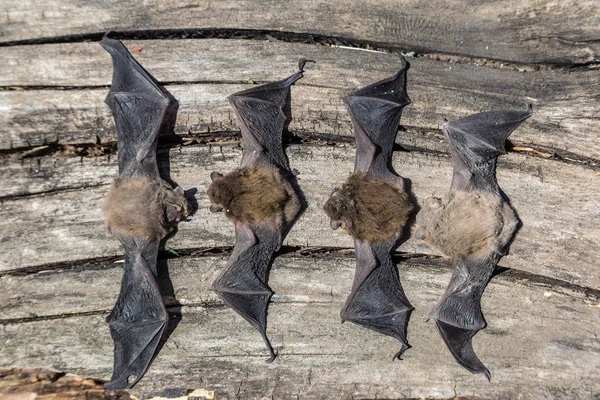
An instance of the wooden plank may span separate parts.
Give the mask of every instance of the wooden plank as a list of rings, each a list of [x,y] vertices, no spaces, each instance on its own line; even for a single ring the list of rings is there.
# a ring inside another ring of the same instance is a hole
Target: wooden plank
[[[397,72],[400,63],[398,54],[297,43],[288,43],[276,40],[212,39],[124,40],[125,45],[136,59],[161,82],[198,83],[245,83],[249,79],[259,82],[274,81],[294,72],[299,58],[310,59],[317,63],[307,64],[305,78],[295,84],[351,89],[361,87]],[[574,96],[596,94],[600,85],[596,80],[599,73],[591,68],[579,68],[572,71],[524,68],[526,72],[519,72],[516,66],[500,68],[493,64],[482,66],[478,64],[439,60],[426,57],[407,57],[411,64],[408,83],[428,84],[433,86],[456,87],[474,91],[495,92],[516,96],[528,96],[534,99],[567,99]],[[110,55],[96,42],[70,43],[0,47],[0,57],[8,60],[0,66],[0,86],[60,86],[69,87],[110,85],[112,77],[112,65]]]
[[[99,206],[116,172],[115,158],[82,159],[46,157],[34,162],[34,170],[27,164],[13,163],[0,169],[8,185],[4,188],[4,196],[32,193],[23,197],[5,197],[0,212],[0,227],[5,251],[0,259],[0,271],[8,271],[31,266],[121,254],[118,242],[107,233]],[[498,174],[500,185],[511,199],[524,224],[511,248],[511,254],[502,260],[503,265],[592,287],[600,287],[600,275],[595,263],[600,257],[600,208],[595,187],[600,177],[591,170],[577,166],[514,154],[501,158]],[[340,231],[332,232],[322,208],[332,189],[352,171],[354,162],[354,148],[310,145],[294,145],[287,148],[290,161],[310,206],[289,234],[284,244],[298,246],[329,246],[354,247],[351,238]],[[168,163],[163,162],[163,171],[184,188],[197,188],[198,211],[189,222],[180,224],[178,234],[168,243],[178,249],[233,245],[233,228],[221,214],[213,214],[208,211],[209,203],[206,194],[210,172],[214,170],[225,172],[238,167],[242,149],[237,145],[218,146],[187,146],[170,150],[170,172],[166,170]],[[451,178],[451,162],[448,156],[401,152],[396,154],[394,165],[399,173],[412,180],[412,188],[420,201],[431,195],[442,196],[448,189]],[[412,253],[433,253],[422,241],[409,240],[399,249]]]
[[[340,324],[339,311],[351,286],[354,264],[351,258],[332,257],[320,259],[280,257],[271,274],[272,287],[280,295],[269,311],[269,335],[281,355],[274,364],[264,365],[265,352],[259,335],[233,311],[213,303],[206,306],[183,306],[181,320],[145,377],[131,393],[147,395],[168,389],[179,390],[202,388],[215,391],[216,398],[261,398],[271,396],[277,398],[332,398],[387,398],[473,395],[500,399],[517,392],[524,398],[550,398],[567,393],[569,398],[592,398],[598,392],[599,344],[594,335],[598,325],[597,310],[582,298],[560,293],[545,285],[525,284],[500,276],[493,279],[484,295],[482,305],[489,326],[475,337],[475,350],[492,371],[492,383],[487,383],[481,375],[473,375],[455,364],[431,323],[425,322],[425,317],[441,295],[450,277],[450,270],[409,261],[400,265],[400,273],[407,295],[416,308],[409,325],[409,340],[413,346],[399,363],[390,359],[399,343],[394,340],[350,324]],[[43,367],[105,379],[109,379],[112,365],[112,344],[102,311],[99,315],[62,317],[28,322],[4,321],[0,338],[5,345],[0,350],[0,365],[12,367]],[[87,270],[0,279],[1,295],[4,299],[15,295],[4,289],[22,288],[27,296],[38,296],[34,312],[90,310],[89,304],[97,304],[102,309],[116,298],[119,284],[118,269],[95,271]],[[206,288],[224,259],[220,257],[168,260],[177,299],[183,303],[206,299]],[[55,287],[57,298],[46,297],[49,285]],[[33,300],[24,304],[25,310],[33,306]],[[85,292],[85,301],[79,296]]]
[[[399,61],[396,55],[327,48],[321,46],[236,40],[166,40],[159,41],[127,42],[131,48],[141,43],[145,50],[135,56],[161,81],[189,82],[194,84],[167,86],[180,103],[176,132],[181,134],[239,130],[225,97],[248,86],[230,82],[271,81],[293,72],[298,58],[305,57],[319,61],[307,67],[306,77],[293,88],[292,110],[295,118],[290,129],[308,134],[323,134],[351,137],[351,126],[341,99],[352,90],[397,72]],[[484,110],[515,108],[524,108],[526,103],[534,103],[535,112],[532,118],[520,128],[514,139],[516,144],[572,153],[596,160],[600,158],[598,95],[600,91],[600,73],[596,70],[582,70],[570,73],[555,71],[539,71],[528,73],[412,58],[413,64],[409,73],[409,93],[414,103],[404,111],[402,125],[415,128],[413,134],[400,137],[407,145],[441,150],[439,131],[444,118],[453,119]],[[111,78],[110,58],[96,43],[40,46],[19,46],[0,49],[12,62],[0,75],[5,85],[84,85],[80,90],[36,90],[0,92],[0,105],[7,112],[0,114],[0,149],[38,146],[55,141],[64,144],[107,142],[115,139],[113,125],[108,108],[102,103],[108,89],[87,89],[89,85],[108,85]],[[15,66],[16,60],[29,58],[33,59],[22,68]],[[432,131],[434,135],[423,135],[422,131]],[[174,67],[172,59],[180,60]]]
[[[600,9],[596,2],[569,0],[558,3],[540,0],[517,1],[506,0],[489,3],[465,3],[460,0],[398,3],[391,0],[368,1],[346,0],[333,3],[320,0],[301,0],[292,5],[264,0],[251,2],[234,1],[220,2],[200,1],[192,5],[183,0],[168,2],[153,0],[140,4],[131,0],[108,4],[92,0],[84,2],[24,1],[9,0],[2,14],[0,35],[3,42],[116,30],[134,31],[151,29],[214,28],[272,30],[338,36],[351,40],[362,40],[387,43],[405,49],[423,52],[439,52],[527,63],[556,63],[561,64],[584,63],[598,61],[600,29],[596,19]],[[443,8],[445,17],[440,18],[439,13]]]

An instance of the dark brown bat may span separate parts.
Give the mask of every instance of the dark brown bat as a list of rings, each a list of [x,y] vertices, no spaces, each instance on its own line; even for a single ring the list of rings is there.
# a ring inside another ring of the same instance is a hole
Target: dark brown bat
[[[356,157],[354,174],[350,176],[340,189],[335,189],[323,208],[331,219],[331,228],[336,229],[341,227],[355,239],[356,269],[352,290],[341,312],[341,318],[397,339],[403,344],[393,358],[400,358],[403,352],[410,347],[406,338],[407,323],[413,308],[404,294],[396,267],[390,254],[398,244],[413,208],[404,179],[395,172],[392,166],[392,152],[403,108],[411,102],[406,92],[406,76],[409,64],[402,59],[402,69],[394,76],[356,91],[344,99],[353,124],[356,143]]]
[[[474,353],[471,339],[480,330],[486,327],[480,303],[483,292],[489,281],[497,263],[508,252],[508,247],[518,229],[520,222],[514,210],[499,187],[496,178],[496,158],[505,153],[505,142],[509,135],[525,120],[532,115],[531,105],[528,111],[504,111],[480,113],[443,124],[443,132],[450,145],[454,169],[450,192],[443,199],[428,198],[416,218],[415,236],[433,245],[452,258],[454,273],[444,295],[431,314],[446,345],[459,364],[474,373],[483,373],[491,380],[490,372]]]
[[[107,385],[108,390],[132,388],[146,372],[155,355],[169,318],[156,282],[157,268],[157,257],[160,241],[173,231],[177,223],[187,215],[188,204],[181,186],[174,189],[160,177],[156,159],[156,148],[161,126],[166,126],[165,116],[171,106],[170,95],[135,61],[122,43],[105,36],[100,43],[112,56],[114,72],[111,88],[105,102],[111,109],[117,130],[119,176],[115,181],[102,206],[110,232],[120,240],[125,252],[125,267],[119,296],[114,308],[107,318],[114,343],[114,369],[112,379]]]
[[[297,190],[292,184],[293,177],[282,144],[282,132],[289,117],[290,87],[302,76],[305,60],[300,60],[298,72],[283,80],[242,91],[229,96],[229,100],[236,113],[241,129],[244,146],[241,167],[226,175],[213,172],[208,193],[213,213],[222,211],[234,224],[236,235],[235,246],[224,271],[214,283],[213,288],[222,299],[259,331],[270,353],[270,357],[266,362],[272,362],[277,357],[266,334],[266,320],[268,304],[273,293],[267,282],[268,271],[274,254],[279,249],[286,234],[301,210],[301,204]]]

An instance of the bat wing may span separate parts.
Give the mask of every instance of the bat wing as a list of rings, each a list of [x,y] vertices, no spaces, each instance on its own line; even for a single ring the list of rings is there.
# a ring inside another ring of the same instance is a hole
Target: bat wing
[[[498,188],[495,176],[496,160],[498,156],[505,154],[505,141],[518,126],[532,115],[532,108],[530,104],[527,111],[498,111],[479,113],[457,120],[443,123],[443,131],[449,143],[453,161],[454,171],[451,190],[478,190],[498,192]]]
[[[341,312],[342,320],[347,320],[378,332],[395,338],[402,343],[401,350],[393,357],[398,359],[409,346],[406,337],[408,321],[413,308],[403,292],[397,269],[390,254],[398,241],[399,234],[386,242],[363,242],[355,240],[356,261],[357,265],[352,290]],[[356,142],[355,174],[364,172],[404,191],[404,180],[393,170],[392,159],[393,148],[403,108],[410,103],[406,90],[408,63],[403,58],[401,69],[396,75],[356,91],[344,100],[353,125]]]
[[[353,125],[356,142],[356,149],[355,172],[368,172],[384,180],[396,177],[391,164],[393,148],[403,108],[411,103],[406,91],[407,73],[410,65],[402,58],[402,68],[395,76],[381,81],[356,91],[344,99],[350,117]]]
[[[268,273],[274,252],[278,250],[285,234],[291,226],[291,221],[298,215],[299,209],[286,213],[286,218],[279,218],[274,227],[268,224],[255,224],[235,222],[236,240],[233,252],[223,273],[213,284],[213,288],[222,299],[259,331],[271,355],[267,362],[274,361],[276,354],[266,334],[266,321],[268,305],[273,292],[268,286]],[[302,77],[305,60],[300,60],[299,71],[285,79],[256,87],[233,94],[228,98],[238,118],[244,142],[244,150],[241,167],[263,167],[290,172],[289,164],[283,148],[282,139],[283,130],[290,117],[290,87]]]
[[[241,166],[263,166],[274,167],[289,170],[289,164],[282,145],[282,134],[286,123],[290,117],[290,87],[303,76],[303,68],[306,60],[300,60],[299,65],[299,71],[285,79],[238,92],[230,96],[229,100],[238,118],[244,142],[244,154]]]
[[[105,36],[99,44],[110,53],[113,61],[113,78],[110,91],[105,101],[111,110],[115,121],[118,143],[119,174],[124,177],[144,176],[155,177],[159,176],[156,158],[156,149],[158,138],[161,128],[170,122],[164,118],[173,107],[173,98],[166,90],[157,83],[153,77],[138,64],[120,41],[108,38]]]
[[[457,190],[483,192],[490,192],[500,197],[500,190],[496,178],[496,158],[505,153],[505,142],[509,135],[524,121],[532,115],[532,109],[530,105],[526,112],[512,111],[484,112],[444,124],[443,131],[450,145],[454,167],[451,191]],[[488,257],[481,259],[453,259],[454,273],[444,295],[431,315],[446,345],[459,364],[474,373],[482,373],[490,380],[492,375],[475,353],[472,346],[472,339],[477,332],[486,327],[480,304],[483,293],[502,254],[492,250]],[[516,226],[512,232],[502,234],[512,237],[516,231]]]
[[[266,333],[266,321],[268,304],[273,293],[267,284],[269,267],[274,253],[279,245],[279,238],[278,233],[266,227],[236,224],[236,241],[232,254],[229,259],[226,268],[219,278],[213,284],[213,288],[224,301],[259,331],[271,355],[267,362],[271,362],[275,359],[276,355]]]
[[[125,251],[125,270],[118,299],[113,310],[107,318],[114,343],[114,369],[112,379],[107,385],[108,390],[131,388],[140,380],[147,370],[155,355],[168,322],[168,315],[164,305],[155,279],[158,248],[158,243],[140,243],[134,240],[121,240]]]
[[[117,303],[108,318],[111,333],[114,343],[114,372],[111,380],[106,386],[111,390],[129,388],[136,384],[146,372],[156,353],[167,324],[168,318],[156,280],[156,262],[159,245],[158,241],[141,243],[133,239],[122,239],[121,243],[125,251],[125,270]],[[156,149],[159,132],[170,123],[166,118],[174,109],[172,96],[163,88],[135,61],[122,43],[105,36],[100,43],[112,56],[114,72],[111,88],[106,100],[113,114],[117,131],[119,174],[121,178],[148,177],[160,180],[156,157]]]
[[[393,357],[400,359],[401,355],[410,347],[407,341],[407,326],[410,315],[414,309],[409,302],[404,293],[401,285],[397,269],[390,255],[390,247],[386,244],[368,244],[355,241],[356,259],[357,266],[352,290],[341,312],[341,317],[343,321],[347,320],[382,334],[393,337],[400,341],[402,345],[400,350]]]

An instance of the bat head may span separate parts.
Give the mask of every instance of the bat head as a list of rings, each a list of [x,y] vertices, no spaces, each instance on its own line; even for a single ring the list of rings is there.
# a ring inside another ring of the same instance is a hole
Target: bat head
[[[461,259],[481,259],[487,257],[493,252],[502,253],[516,231],[518,220],[514,211],[500,196],[487,192],[452,191],[442,199],[433,197],[425,200],[419,213],[416,218],[414,237],[424,240],[447,255]]]
[[[331,219],[331,226],[334,230],[340,227],[357,240],[368,242],[385,242],[397,238],[404,228],[413,207],[406,192],[402,191],[386,182],[377,179],[366,173],[358,173],[350,176],[341,188],[335,190],[325,204],[324,209]]]
[[[276,168],[264,167],[244,167],[235,170],[225,176],[214,171],[211,175],[212,182],[208,189],[208,196],[211,203],[210,210],[214,212],[223,212],[230,220],[245,223],[269,224],[275,229],[281,220],[288,222],[295,216],[299,207],[299,201],[297,195],[289,183]],[[290,212],[290,207],[297,211]]]
[[[131,237],[147,239],[151,241],[159,241],[169,234],[175,227],[178,222],[186,218],[188,214],[188,202],[181,187],[172,189],[170,185],[161,179],[151,179],[147,177],[138,177],[134,178],[120,178],[116,179],[102,206],[109,230],[114,235],[121,238],[127,238]]]

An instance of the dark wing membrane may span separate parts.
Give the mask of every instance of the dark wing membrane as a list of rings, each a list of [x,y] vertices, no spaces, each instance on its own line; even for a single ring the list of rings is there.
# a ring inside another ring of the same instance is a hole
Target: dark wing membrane
[[[497,191],[497,185],[495,177],[495,162],[497,157],[505,153],[505,142],[512,132],[524,121],[532,115],[532,109],[531,104],[527,111],[499,111],[479,113],[460,119],[444,123],[443,132],[449,142],[454,164],[454,174],[452,189],[469,190],[471,187],[475,189]]]
[[[107,385],[108,390],[131,388],[141,379],[149,367],[157,351],[168,321],[168,315],[153,273],[151,269],[156,267],[156,261],[158,250],[158,243],[139,243],[134,240],[122,240],[122,244],[125,250],[125,270],[118,299],[113,310],[107,318],[114,343],[114,369],[112,379]]]
[[[489,371],[476,355],[472,346],[472,339],[477,332],[487,326],[481,310],[481,298],[495,267],[501,256],[495,253],[483,260],[461,260],[453,259],[454,273],[444,295],[431,314],[442,337],[448,348],[459,364],[474,373],[483,373],[489,380],[491,376]]]
[[[397,269],[390,255],[390,245],[385,243],[375,244],[368,244],[355,241],[357,264],[353,288],[341,312],[342,320],[347,320],[382,334],[393,337],[401,342],[401,349],[395,354],[394,358],[399,358],[410,346],[407,341],[407,326],[410,315],[414,309],[404,294],[400,281]]]
[[[391,165],[392,152],[403,108],[411,102],[406,91],[406,75],[410,64],[402,58],[402,68],[394,77],[386,79],[356,91],[344,99],[347,109],[353,124],[357,147],[355,172],[369,172],[381,178],[386,178],[394,174]]]
[[[156,147],[159,134],[172,99],[169,93],[156,82],[154,78],[135,61],[123,44],[119,41],[104,37],[100,43],[111,55],[113,62],[113,78],[110,91],[105,101],[111,109],[116,125],[118,144],[119,174],[126,177],[141,176],[159,177],[158,170],[156,163]]]
[[[225,302],[259,331],[270,353],[269,362],[273,361],[276,355],[266,333],[266,321],[268,305],[273,292],[267,285],[267,277],[273,254],[279,245],[279,236],[277,232],[265,227],[236,226],[236,243],[225,270],[213,284],[213,288],[216,292]]]
[[[242,166],[260,165],[280,168],[289,170],[289,164],[283,150],[282,141],[282,134],[286,123],[290,117],[290,87],[298,80],[302,78],[304,61],[300,61],[300,71],[285,79],[238,92],[230,96],[229,100],[237,115],[244,141],[244,156],[242,162]]]

